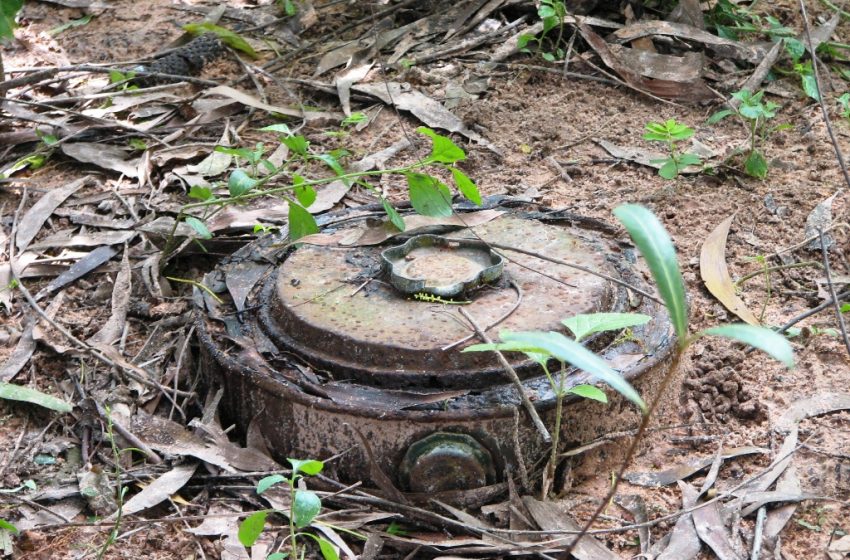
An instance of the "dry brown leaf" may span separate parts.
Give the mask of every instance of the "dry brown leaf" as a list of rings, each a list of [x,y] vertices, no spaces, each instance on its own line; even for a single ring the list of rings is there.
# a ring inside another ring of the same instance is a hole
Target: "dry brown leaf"
[[[89,163],[101,168],[118,172],[129,178],[139,178],[140,158],[128,159],[129,152],[121,147],[102,143],[76,142],[61,144],[61,149],[64,154],[83,163]]]
[[[679,517],[674,527],[668,544],[664,551],[655,560],[691,560],[699,554],[701,547],[700,540],[695,528],[692,514],[688,513]],[[684,482],[678,481],[679,486],[682,492],[682,508],[689,508],[695,505],[698,495],[696,488]]]
[[[733,214],[716,227],[707,237],[702,246],[700,258],[700,271],[701,277],[710,293],[726,308],[748,324],[757,326],[761,323],[737,295],[734,284],[728,271],[725,254],[728,232],[735,215]]]
[[[793,402],[777,421],[776,425],[777,429],[784,430],[791,430],[797,423],[806,418],[820,415],[839,410],[845,410],[850,409],[850,394],[846,393],[820,393],[807,398]]]
[[[832,195],[819,203],[810,213],[807,218],[805,225],[805,238],[808,239],[812,237],[818,236],[821,231],[826,231],[832,224],[832,206],[835,199],[841,192],[841,188]],[[806,245],[809,250],[821,251],[821,247],[820,236]],[[835,243],[833,238],[828,234],[824,232],[823,237],[824,244],[827,249],[831,248]]]
[[[340,121],[344,116],[338,113],[318,111],[309,111],[267,104],[256,98],[246,93],[231,87],[222,85],[206,90],[203,95],[205,96],[218,95],[228,98],[233,102],[237,102],[243,105],[252,107],[272,113],[301,118],[307,121],[324,120],[330,120],[336,122]]]
[[[715,456],[698,459],[695,459],[662,471],[654,472],[632,472],[624,474],[623,478],[632,484],[643,486],[664,486],[691,476],[714,463]],[[722,457],[726,459],[750,454],[763,453],[767,450],[763,448],[747,446],[724,450]]]
[[[37,301],[57,290],[61,289],[92,271],[108,261],[117,254],[118,250],[110,246],[102,246],[93,250],[78,260],[65,271],[52,281],[34,297]]]
[[[30,245],[30,250],[38,250],[68,247],[80,247],[121,244],[127,242],[136,235],[136,231],[106,231],[87,234],[70,235],[66,232],[59,232]]]
[[[194,474],[197,468],[197,464],[175,466],[171,471],[164,473],[138,493],[125,502],[122,507],[122,515],[128,515],[146,510],[159,504],[168,499],[185,485]],[[116,519],[118,512],[111,514],[110,519]]]
[[[535,521],[542,530],[557,530],[577,531],[582,528],[569,516],[569,509],[564,504],[557,502],[542,502],[530,496],[523,496],[522,501]],[[572,555],[580,560],[621,560],[619,556],[605,547],[594,537],[588,535],[581,538],[574,547]]]
[[[127,312],[129,308],[132,288],[131,277],[131,272],[128,254],[129,250],[125,247],[120,270],[114,282],[111,303],[111,314],[105,325],[86,342],[95,345],[103,344],[108,345],[112,344],[121,337],[126,322]]]
[[[21,217],[15,239],[16,246],[19,253],[23,252],[39,232],[44,223],[58,206],[83,186],[93,183],[93,176],[86,176],[61,187],[49,191],[45,194]]]
[[[692,513],[696,530],[701,540],[707,544],[714,552],[719,560],[744,560],[737,552],[731,540],[730,532],[723,522],[718,502],[714,502],[706,506],[698,509]]]

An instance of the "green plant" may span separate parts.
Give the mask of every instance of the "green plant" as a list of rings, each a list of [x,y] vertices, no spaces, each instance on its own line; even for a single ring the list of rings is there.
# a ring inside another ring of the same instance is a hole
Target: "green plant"
[[[102,560],[109,548],[115,541],[119,535],[122,521],[124,499],[129,488],[124,486],[121,479],[122,470],[120,461],[122,452],[138,451],[138,448],[132,448],[120,449],[117,444],[114,434],[112,416],[110,408],[106,405],[105,412],[107,422],[106,429],[106,436],[109,441],[115,467],[114,477],[116,482],[117,488],[116,498],[117,506],[115,521],[106,540],[97,555],[97,560]]]
[[[768,122],[776,116],[779,105],[771,101],[763,101],[764,91],[753,93],[748,90],[742,90],[732,94],[732,98],[738,102],[737,108],[721,110],[710,117],[707,123],[714,124],[732,114],[737,113],[747,124],[749,135],[749,146],[744,163],[744,170],[746,174],[752,177],[763,179],[768,175],[768,163],[762,152],[762,146],[771,134],[788,126],[783,124],[775,127],[768,127]]]
[[[268,476],[260,480],[256,487],[257,494],[262,494],[277,484],[285,483],[289,486],[290,509],[286,512],[273,509],[257,511],[245,519],[239,527],[238,538],[245,547],[252,547],[263,531],[269,513],[281,513],[289,519],[289,534],[287,538],[292,558],[298,558],[298,540],[303,537],[310,537],[317,543],[325,560],[338,560],[338,555],[332,544],[323,537],[299,530],[312,524],[322,508],[321,500],[315,492],[297,487],[297,483],[304,475],[315,476],[323,470],[324,463],[317,460],[307,460],[287,459],[292,468],[289,478],[279,474]],[[281,559],[291,555],[287,553],[276,553],[269,556],[267,560]],[[306,550],[302,549],[301,558],[306,554]]]
[[[206,33],[213,33],[226,45],[234,49],[243,52],[253,59],[258,57],[256,52],[250,44],[242,37],[238,34],[226,28],[207,22],[202,23],[191,23],[183,26],[184,31],[196,36]]]
[[[670,155],[666,158],[651,161],[655,164],[661,164],[658,174],[662,177],[669,180],[675,179],[683,169],[691,165],[699,165],[703,162],[698,155],[678,150],[676,143],[688,139],[693,136],[694,130],[678,122],[674,119],[670,119],[662,123],[656,122],[649,122],[646,126],[647,131],[642,138],[648,140],[666,143]]]
[[[836,99],[838,103],[840,108],[840,115],[850,123],[850,93],[846,92]]]
[[[786,339],[770,329],[742,324],[730,324],[718,326],[691,333],[684,284],[674,246],[668,233],[651,211],[639,205],[627,204],[614,209],[614,214],[625,227],[646,261],[669,316],[677,341],[671,364],[652,400],[647,405],[633,387],[600,358],[580,344],[582,330],[607,329],[609,325],[591,315],[579,322],[573,320],[575,341],[558,332],[533,332],[517,333],[506,331],[500,333],[501,349],[549,356],[587,372],[597,380],[606,384],[640,408],[643,418],[628,449],[610,490],[581,532],[586,531],[614,496],[623,474],[630,464],[638,445],[662,397],[674,376],[683,354],[694,341],[707,336],[724,337],[760,349],[790,368],[794,366],[793,350]],[[572,546],[563,555],[568,558]]]
[[[543,27],[540,35],[526,34],[520,35],[517,46],[521,52],[531,53],[529,46],[532,42],[536,43],[536,52],[545,60],[551,62],[562,59],[567,55],[561,45],[564,31],[563,19],[567,14],[566,4],[561,0],[541,0],[538,7],[538,15],[541,19]],[[555,28],[559,29],[556,39],[550,43],[546,41],[548,34]]]
[[[305,136],[293,134],[285,123],[265,127],[260,130],[278,133],[280,142],[289,149],[290,158],[278,167],[263,159],[264,147],[261,143],[252,150],[241,148],[215,148],[245,160],[251,165],[249,170],[238,168],[232,171],[227,181],[228,196],[215,196],[213,189],[194,187],[189,191],[189,197],[198,201],[184,206],[178,219],[190,225],[202,239],[207,239],[213,236],[204,223],[223,207],[233,204],[241,204],[257,197],[272,196],[283,198],[288,202],[289,238],[293,241],[318,231],[318,226],[308,209],[317,198],[316,187],[339,180],[350,184],[354,182],[378,194],[390,222],[402,232],[405,227],[404,220],[379,190],[365,180],[369,176],[394,175],[403,177],[407,181],[409,198],[415,211],[425,216],[448,216],[452,214],[451,191],[438,177],[425,171],[435,169],[450,176],[461,195],[475,204],[481,204],[481,197],[476,184],[455,164],[466,159],[466,153],[449,138],[423,126],[416,130],[431,140],[431,151],[428,156],[416,162],[400,167],[359,172],[346,172],[340,160],[347,155],[348,151],[338,150],[315,154]],[[314,163],[329,168],[334,176],[310,178],[308,174],[314,171]],[[287,186],[270,186],[271,181],[287,181]],[[257,173],[260,165],[269,172],[261,177]],[[175,221],[172,238],[177,226]]]
[[[0,39],[9,39],[13,37],[13,31],[15,27],[15,18],[18,12],[23,5],[23,0],[0,0]]]
[[[298,9],[295,3],[291,0],[276,0],[276,3],[280,8],[286,16],[291,17],[298,13]]]

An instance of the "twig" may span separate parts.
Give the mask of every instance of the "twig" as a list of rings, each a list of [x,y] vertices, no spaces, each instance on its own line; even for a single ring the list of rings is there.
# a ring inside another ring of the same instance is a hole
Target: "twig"
[[[785,332],[799,322],[828,308],[845,299],[850,298],[850,290],[840,293],[834,298],[832,298],[814,308],[811,309],[793,318],[778,329],[777,332],[781,334]]]
[[[486,332],[501,323],[513,314],[520,305],[523,299],[523,293],[519,285],[511,279],[510,284],[517,293],[517,299],[514,305],[504,314],[488,325],[483,328],[483,331]],[[477,335],[473,333],[448,345],[441,348],[440,351],[447,351],[474,338]]]
[[[747,281],[755,277],[765,274],[779,271],[787,269],[802,268],[811,266],[818,267],[822,267],[821,263],[814,261],[806,261],[797,263],[785,264],[772,267],[764,268],[748,274],[735,281],[735,286],[740,286]]]
[[[818,99],[826,127],[847,186],[850,187],[850,173],[847,168],[842,152],[834,133],[822,89],[821,84],[818,67],[818,60],[815,47],[814,49],[811,35],[810,24],[805,6],[804,0],[799,0],[800,11],[803,21],[807,45],[812,59],[812,66],[816,89],[818,93]]]
[[[570,263],[562,260],[549,257],[540,253],[512,246],[486,241],[493,248],[516,252],[541,259],[550,262],[582,271],[604,279],[629,289],[659,304],[664,305],[657,297],[622,280],[577,264]]]
[[[751,556],[751,560],[759,560],[761,549],[763,535],[763,531],[766,518],[766,507],[763,506],[758,510],[754,534]]]
[[[845,344],[848,354],[850,354],[850,339],[848,339],[848,335],[842,311],[837,296],[834,285],[832,281],[827,249],[822,229],[820,235],[820,242],[823,260],[824,270],[825,275],[830,296],[833,301],[833,305],[835,310],[837,322]]]
[[[540,418],[534,406],[531,402],[515,370],[505,358],[503,354],[498,350],[494,351],[501,364],[518,391],[523,404],[531,419],[545,443],[551,443],[551,436]],[[465,309],[459,306],[458,311],[470,324],[473,328],[478,336],[487,344],[492,344],[492,341]]]

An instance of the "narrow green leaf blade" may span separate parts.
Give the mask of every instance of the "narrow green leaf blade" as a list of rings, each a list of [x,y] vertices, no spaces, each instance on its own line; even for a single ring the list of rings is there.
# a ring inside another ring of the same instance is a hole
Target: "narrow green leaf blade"
[[[257,483],[256,490],[257,494],[261,494],[263,493],[273,486],[282,482],[285,482],[289,479],[279,474],[275,474],[263,478]]]
[[[703,331],[704,334],[729,338],[752,346],[766,353],[790,369],[794,368],[794,361],[793,348],[786,338],[770,329],[763,327],[737,323],[718,326]]]
[[[322,537],[317,537],[317,541],[324,560],[339,560],[339,555],[336,548],[326,539]]]
[[[246,547],[252,546],[258,539],[264,528],[268,511],[262,510],[255,513],[244,519],[240,525],[238,531],[238,538],[241,544]]]
[[[406,225],[403,218],[387,199],[382,197],[381,199],[382,205],[391,223],[400,231],[405,231]]]
[[[287,461],[291,464],[293,471],[293,476],[297,473],[302,472],[308,475],[313,476],[318,475],[322,470],[325,464],[321,461],[315,460],[301,460],[288,458]]]
[[[471,179],[459,169],[452,167],[451,170],[453,177],[455,183],[462,195],[468,200],[479,206],[482,204],[482,200],[479,189]]]
[[[605,383],[636,405],[645,413],[646,405],[635,389],[619,374],[610,367],[604,360],[580,344],[559,333],[553,332],[517,332],[503,331],[499,336],[506,342],[523,342],[536,347],[536,351],[550,353],[554,358],[568,363],[588,373],[600,381]]]
[[[561,321],[573,334],[577,342],[592,334],[599,332],[618,330],[634,326],[646,324],[652,317],[643,314],[631,313],[594,313],[592,314],[581,314]]]
[[[1,518],[0,519],[0,529],[4,529],[11,532],[15,534],[20,533],[17,527],[11,523]]]
[[[62,413],[73,411],[73,405],[63,400],[28,387],[4,382],[0,382],[0,399],[12,400],[30,403]]]
[[[679,347],[685,347],[688,331],[688,314],[684,284],[673,243],[667,231],[652,212],[640,205],[626,204],[615,209],[614,214],[624,225],[649,266],[661,297],[665,303],[677,336]]]
[[[608,402],[607,396],[604,391],[592,385],[582,384],[571,388],[566,392],[591,400],[593,400],[604,403]]]
[[[196,231],[201,238],[206,239],[211,239],[213,236],[209,229],[207,227],[205,223],[199,219],[193,216],[185,216],[185,222]]]
[[[296,490],[295,497],[292,506],[293,521],[298,529],[308,526],[318,514],[321,509],[321,500],[314,492],[307,490]]]

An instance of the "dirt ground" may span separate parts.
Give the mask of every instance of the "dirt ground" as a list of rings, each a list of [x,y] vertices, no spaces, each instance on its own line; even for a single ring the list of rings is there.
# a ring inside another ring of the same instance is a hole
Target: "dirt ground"
[[[734,214],[725,256],[733,279],[760,269],[758,258],[767,258],[806,239],[806,221],[815,206],[836,193],[831,212],[834,224],[848,224],[848,192],[818,104],[802,95],[792,77],[782,78],[770,98],[780,106],[775,122],[789,125],[765,141],[769,173],[763,181],[737,171],[740,157],[715,171],[664,180],[652,168],[612,158],[595,139],[655,149],[642,138],[646,122],[674,119],[695,128],[695,139],[717,154],[729,154],[748,143],[747,130],[734,118],[706,125],[719,103],[685,104],[659,101],[624,87],[571,78],[531,68],[548,64],[533,55],[519,54],[491,72],[488,88],[475,98],[460,99],[452,109],[470,129],[485,137],[495,149],[453,135],[469,154],[462,167],[486,195],[501,194],[531,197],[546,205],[614,223],[612,209],[627,201],[651,207],[671,233],[682,264],[695,330],[736,319],[707,290],[700,279],[699,256],[704,240],[721,222]],[[745,353],[726,342],[704,339],[695,343],[682,363],[680,406],[669,408],[650,436],[630,471],[652,471],[716,453],[718,446],[778,449],[785,437],[774,429],[778,418],[794,404],[814,394],[847,392],[850,362],[830,308],[799,323],[804,332],[792,339],[798,367],[789,371],[759,352]],[[16,38],[2,50],[6,71],[35,66],[125,62],[154,53],[181,35],[180,25],[203,17],[197,12],[217,2],[114,1],[105,10],[65,8],[49,2],[27,2]],[[802,420],[793,463],[803,492],[819,498],[802,502],[781,535],[784,559],[821,559],[830,543],[850,531],[850,412],[844,411]],[[40,486],[76,479],[82,429],[29,405],[0,401],[0,486],[11,490],[32,479]],[[151,518],[178,511],[188,519],[182,523],[128,524],[105,558],[222,558],[224,544],[214,537],[196,536],[184,530],[209,511],[206,499],[212,489],[193,482],[191,499],[157,507]],[[824,302],[822,267],[809,266],[773,272],[769,288],[763,274],[744,283],[739,296],[757,315],[764,305],[764,324],[778,326]],[[56,154],[41,169],[23,172],[0,184],[0,217],[6,236],[26,186],[31,203],[43,194],[93,172],[102,179],[96,187],[85,187],[77,196],[96,196],[119,186],[116,175]],[[52,521],[15,539],[13,558],[81,558],[94,556],[109,532],[88,526],[90,511],[71,511],[74,526]],[[375,116],[367,127],[342,138],[325,136],[323,124],[308,124],[303,131],[316,147],[345,147],[356,154],[372,153],[401,139],[421,123],[409,114],[355,101],[352,107]],[[85,341],[106,323],[117,264],[105,274],[88,275],[68,288],[57,321]],[[49,332],[15,382],[75,394],[68,371],[107,375],[98,363],[55,350],[65,344],[56,332]],[[370,12],[349,2],[316,3],[319,20],[301,39],[317,43],[276,72],[280,77],[310,79],[323,47],[321,39]],[[569,498],[576,500],[572,515],[583,521],[608,489],[618,453],[597,452],[574,460]],[[190,287],[175,283],[173,296],[132,312],[122,347],[126,357],[139,354],[157,321],[187,313]],[[384,69],[393,79],[410,83],[437,100],[448,99],[445,77],[474,69],[475,57],[463,55],[420,67]],[[289,82],[264,80],[270,103],[300,102],[338,112],[337,97]],[[621,492],[643,496],[651,519],[680,509],[682,499],[676,487],[644,488],[624,483]],[[720,492],[770,464],[772,454],[743,456],[725,461],[717,479]],[[26,326],[26,303],[20,298],[0,322],[0,364],[9,358]],[[846,90],[846,83],[834,74],[827,104],[840,148],[850,155],[850,120],[841,117],[834,99]],[[834,242],[829,254],[833,277],[845,285],[850,274],[847,227],[832,230]],[[795,2],[759,3],[757,9],[800,31],[802,24]],[[199,278],[215,262],[213,256],[179,259],[173,266],[183,278]],[[624,558],[638,554],[635,531],[603,537],[603,542]],[[150,356],[171,368],[187,333],[185,320],[170,338],[158,339],[170,349],[167,356]],[[201,78],[224,80],[241,71],[235,61],[225,58],[205,68]],[[240,144],[248,146],[270,137],[254,130],[267,122],[259,111],[241,132]],[[219,121],[181,141],[216,142],[223,131]],[[50,36],[46,31],[91,12],[97,14],[88,24]],[[597,527],[612,527],[631,517],[624,510],[609,508]],[[802,248],[787,253],[795,262],[821,261],[820,249]],[[74,227],[67,218],[55,217],[36,239]],[[29,152],[25,146],[0,146],[4,166]],[[833,15],[822,3],[808,2],[809,18],[818,22]],[[0,493],[2,517],[26,503]],[[841,20],[832,39],[840,43],[850,38],[850,21]],[[185,194],[173,188],[160,199],[172,205],[188,202]],[[101,383],[98,394],[129,394],[129,387]],[[405,193],[397,183],[384,182],[392,199],[403,200]],[[347,200],[352,204],[372,201],[366,192],[353,192]],[[227,2],[229,8],[248,9],[267,2]],[[671,530],[672,521],[651,528],[657,539]],[[594,73],[578,57],[570,66],[574,72]],[[26,280],[34,294],[51,278]],[[3,133],[19,129],[9,122],[0,125]],[[382,558],[404,557],[403,553],[384,551]],[[382,71],[374,69],[369,79],[380,82]],[[715,557],[704,545],[700,558]],[[262,33],[245,33],[261,44]],[[754,515],[741,522],[751,530]],[[559,162],[563,176],[548,161]],[[704,473],[691,480],[699,487]],[[623,437],[609,445],[625,446]]]

